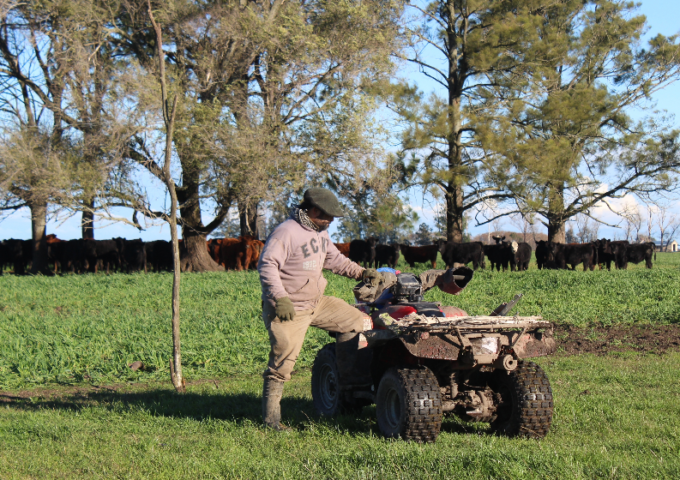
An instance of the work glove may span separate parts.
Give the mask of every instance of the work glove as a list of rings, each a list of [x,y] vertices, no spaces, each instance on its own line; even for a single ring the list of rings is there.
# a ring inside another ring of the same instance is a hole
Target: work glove
[[[276,300],[275,312],[277,317],[282,321],[289,321],[294,319],[295,313],[294,307],[292,302],[289,297],[281,297]]]
[[[384,280],[383,275],[375,269],[369,268],[363,271],[362,279],[365,284],[369,284],[370,286],[374,287],[378,286],[380,282]]]

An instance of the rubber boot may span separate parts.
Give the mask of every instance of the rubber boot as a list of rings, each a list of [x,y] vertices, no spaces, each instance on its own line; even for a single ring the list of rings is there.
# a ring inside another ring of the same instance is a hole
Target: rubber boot
[[[280,403],[282,396],[284,383],[271,378],[266,378],[265,377],[263,387],[262,412],[264,425],[278,431],[290,430],[289,428],[284,426],[280,423],[281,419]]]
[[[365,388],[369,390],[372,384],[371,367],[372,352],[370,348],[359,349],[359,334],[355,332],[336,334],[336,361],[338,369],[339,381],[341,389],[346,389],[350,387]]]

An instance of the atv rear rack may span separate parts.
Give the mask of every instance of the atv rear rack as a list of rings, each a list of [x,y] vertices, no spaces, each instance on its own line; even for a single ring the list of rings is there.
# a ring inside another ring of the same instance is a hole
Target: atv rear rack
[[[443,319],[440,317],[426,317],[413,315],[412,317],[404,317],[401,322],[397,321],[395,322],[403,332],[420,331],[481,330],[495,330],[516,328],[517,329],[545,329],[554,327],[552,323],[544,320],[541,316],[515,317],[481,316],[469,316]]]

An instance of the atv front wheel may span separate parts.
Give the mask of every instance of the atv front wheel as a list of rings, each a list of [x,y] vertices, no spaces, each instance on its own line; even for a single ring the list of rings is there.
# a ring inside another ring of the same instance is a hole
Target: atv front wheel
[[[376,398],[376,409],[378,425],[382,433],[389,438],[395,438],[400,437],[405,440],[412,440],[420,443],[427,442],[434,442],[440,433],[442,419],[441,394],[438,382],[431,370],[425,367],[418,368],[391,368],[384,373],[379,385]]]
[[[494,379],[492,388],[499,398],[496,417],[491,423],[491,429],[496,433],[512,437],[519,436],[538,439],[543,438],[550,429],[553,411],[553,401],[552,392],[548,378],[542,369],[533,362],[519,361],[516,369],[508,374],[506,371],[498,370],[494,372]]]
[[[343,397],[340,387],[338,370],[336,360],[336,343],[328,343],[318,352],[313,364],[312,371],[312,394],[314,407],[320,415],[331,417],[339,414],[360,412],[365,403],[360,399],[349,402]]]

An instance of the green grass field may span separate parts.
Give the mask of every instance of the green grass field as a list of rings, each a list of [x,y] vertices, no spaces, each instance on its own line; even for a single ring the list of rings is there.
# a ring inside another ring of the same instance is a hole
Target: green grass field
[[[323,420],[315,418],[311,404],[308,371],[301,372],[287,385],[283,403],[284,421],[293,426],[293,431],[281,434],[260,427],[260,378],[240,376],[189,386],[187,394],[179,395],[170,390],[169,381],[162,385],[136,385],[114,392],[77,393],[50,400],[33,398],[0,405],[0,478],[190,478],[291,478],[353,478],[579,479],[677,479],[680,471],[680,353],[662,356],[556,357],[540,361],[552,381],[556,406],[552,431],[541,441],[502,438],[489,435],[484,424],[467,424],[448,418],[436,443],[424,445],[386,440],[379,435],[373,407],[366,407],[360,416]]]
[[[446,420],[443,433],[434,446],[387,441],[378,434],[373,407],[365,408],[361,416],[327,420],[315,418],[311,404],[309,367],[317,350],[330,339],[325,332],[310,329],[293,381],[285,388],[284,420],[295,427],[293,432],[278,435],[259,426],[261,374],[266,362],[269,342],[260,318],[259,282],[256,272],[192,274],[182,276],[182,329],[184,374],[190,382],[187,395],[176,395],[169,386],[171,274],[87,275],[53,278],[0,276],[0,417],[0,478],[455,478],[676,478],[680,477],[680,352],[662,355],[558,356],[540,359],[551,380],[555,394],[555,414],[552,432],[542,441],[499,438],[487,434],[485,426]],[[522,315],[540,314],[556,323],[576,325],[680,324],[680,255],[660,254],[653,270],[633,266],[627,271],[578,271],[478,272],[468,288],[455,298],[433,290],[426,298],[460,306],[472,314],[484,314],[516,293],[526,294],[516,312]],[[328,294],[351,300],[352,281],[329,274]],[[132,372],[126,365],[141,359],[145,371]],[[71,388],[117,384],[123,388]],[[28,389],[31,393],[15,396],[13,392]]]
[[[22,388],[48,383],[69,384],[83,382],[99,383],[167,378],[169,358],[171,274],[90,274],[59,277],[0,277],[0,388]],[[668,324],[680,322],[680,264],[674,263],[680,255],[662,254],[655,269],[637,268],[625,271],[552,271],[502,272],[478,271],[469,286],[456,298],[433,289],[425,298],[459,306],[472,314],[485,314],[517,293],[526,295],[515,311],[521,315],[541,315],[553,322],[583,326],[593,323],[607,325],[635,323]],[[183,275],[181,296],[182,350],[185,376],[192,379],[258,373],[263,370],[268,353],[268,338],[260,317],[260,289],[258,274],[254,271]],[[297,366],[309,367],[317,350],[330,340],[325,332],[311,328]],[[352,301],[353,281],[329,273],[326,294]],[[139,360],[146,366],[145,372],[132,372],[126,365]]]

